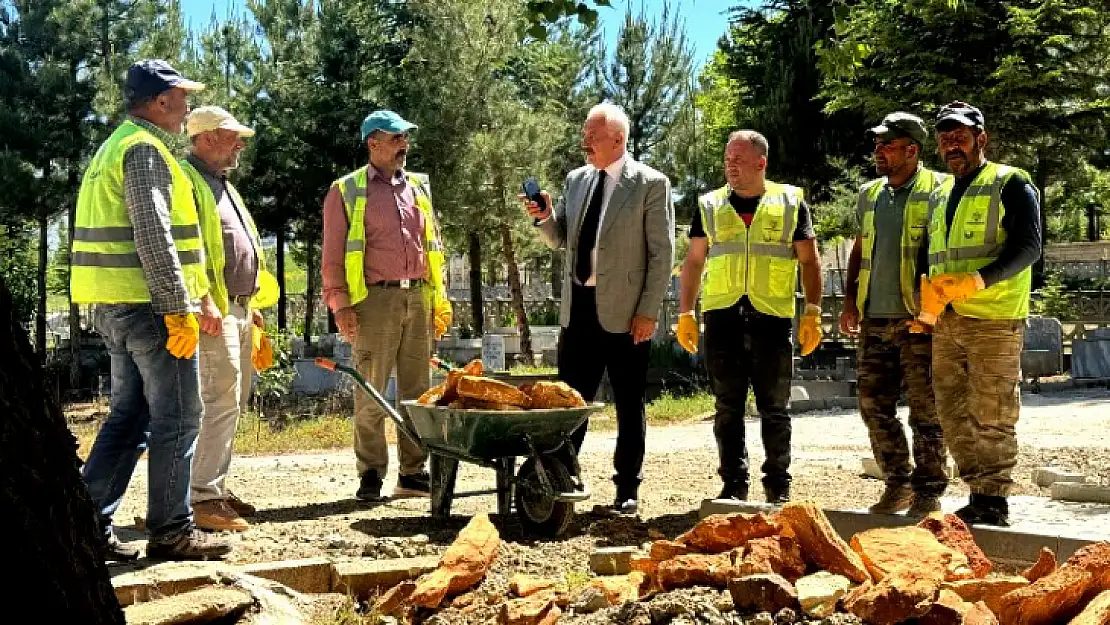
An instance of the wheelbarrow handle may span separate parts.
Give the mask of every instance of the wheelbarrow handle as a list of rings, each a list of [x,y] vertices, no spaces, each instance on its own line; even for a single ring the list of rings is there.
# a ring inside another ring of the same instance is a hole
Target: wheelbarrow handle
[[[341,364],[327,358],[317,357],[315,361],[316,366],[331,371],[339,372],[347,375],[372,398],[377,405],[382,408],[395,424],[399,432],[419,447],[424,448],[419,437],[392,405],[371,385],[365,379],[357,370],[349,366]]]

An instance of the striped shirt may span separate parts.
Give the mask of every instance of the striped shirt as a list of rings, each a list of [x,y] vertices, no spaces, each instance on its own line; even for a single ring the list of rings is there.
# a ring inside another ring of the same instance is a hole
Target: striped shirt
[[[199,305],[189,297],[184,276],[171,231],[171,218],[172,178],[169,167],[160,152],[154,146],[139,143],[126,151],[123,162],[124,198],[132,225],[137,252],[150,294],[153,313],[161,315],[199,311]],[[131,121],[143,128],[172,150],[176,142],[173,136],[148,121],[132,116]]]

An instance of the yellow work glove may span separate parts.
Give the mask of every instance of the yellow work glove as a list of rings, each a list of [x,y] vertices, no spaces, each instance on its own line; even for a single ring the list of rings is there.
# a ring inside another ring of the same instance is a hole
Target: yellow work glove
[[[273,366],[273,351],[272,344],[263,330],[256,325],[252,324],[252,363],[256,371],[261,372],[265,371]]]
[[[699,333],[699,325],[693,311],[688,311],[679,315],[676,336],[679,345],[688,352],[692,354],[698,353]]]
[[[931,326],[935,325],[940,316],[950,300],[937,288],[935,282],[931,282],[925,275],[920,276],[920,294],[921,310],[917,316],[916,321],[921,324]],[[914,332],[912,325],[911,332]]]
[[[933,286],[949,301],[958,301],[966,299],[985,288],[985,284],[978,272],[965,273],[942,274],[935,277],[932,281]]]
[[[438,340],[446,334],[451,325],[453,316],[450,302],[446,300],[441,300],[435,304],[433,321],[435,328],[435,339]]]
[[[931,334],[931,326],[917,319],[906,320],[906,324],[911,334]]]
[[[799,325],[799,341],[801,345],[801,355],[806,356],[812,353],[819,345],[822,339],[823,333],[820,322],[821,308],[814,304],[807,304],[806,311]]]
[[[195,315],[190,313],[164,315],[164,322],[167,328],[169,336],[166,345],[168,351],[177,358],[185,359],[192,358],[195,353],[199,338],[199,325]]]

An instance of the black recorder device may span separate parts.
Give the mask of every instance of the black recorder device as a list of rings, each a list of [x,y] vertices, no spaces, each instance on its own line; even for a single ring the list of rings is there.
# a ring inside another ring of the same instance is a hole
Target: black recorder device
[[[541,210],[547,210],[546,202],[541,193],[541,189],[535,177],[528,177],[522,184],[522,192],[528,199],[538,204]]]

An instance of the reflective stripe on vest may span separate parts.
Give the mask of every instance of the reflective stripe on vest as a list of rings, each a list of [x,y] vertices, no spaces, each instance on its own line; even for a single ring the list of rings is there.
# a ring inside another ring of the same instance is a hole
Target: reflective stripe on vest
[[[906,201],[903,214],[900,250],[899,284],[903,302],[908,312],[916,314],[919,308],[916,292],[917,280],[916,272],[917,256],[924,242],[929,220],[929,203],[933,191],[950,176],[923,168],[919,172]],[[872,266],[871,262],[876,238],[875,209],[885,186],[884,179],[877,179],[864,185],[858,196],[858,211],[861,216],[862,253],[857,295],[857,306],[861,312],[866,312],[866,303],[869,293]]]
[[[751,226],[746,226],[729,201],[730,189],[726,187],[702,196],[699,205],[709,245],[702,291],[702,306],[704,310],[728,308],[747,295],[755,308],[771,316],[794,317],[797,264],[793,236],[803,195],[799,188],[766,181],[764,194],[753,216]]]
[[[929,241],[929,274],[934,276],[944,273],[959,273],[974,272],[991,263],[999,256],[1007,237],[1005,229],[1000,227],[1005,214],[1005,207],[1001,200],[1001,191],[1010,178],[1016,175],[1027,181],[1032,180],[1026,171],[989,161],[978,174],[960,200],[950,229],[947,219],[947,206],[953,185],[952,179],[947,180],[931,198],[930,206],[931,214]],[[1027,267],[1016,275],[992,285],[964,300],[952,303],[953,310],[963,316],[986,319],[1021,319],[1027,317],[1032,273],[1031,267]]]
[[[73,302],[84,304],[109,303],[148,303],[151,299],[134,239],[134,233],[124,197],[123,162],[126,152],[135,145],[146,144],[155,148],[164,160],[171,177],[170,228],[188,295],[196,300],[208,292],[209,284],[205,274],[203,246],[198,216],[189,179],[167,148],[156,136],[128,119],[120,125],[100,147],[84,173],[78,197],[70,259],[71,267],[70,285]]]
[[[209,184],[198,170],[187,159],[182,159],[179,163],[193,186],[195,200],[197,205],[205,251],[206,267],[210,285],[209,293],[222,315],[228,315],[229,297],[226,285],[224,271],[226,264],[222,225],[217,202]],[[265,271],[265,260],[257,227],[241,197],[231,184],[227,182],[226,189],[230,195],[246,228],[256,256],[259,275]]]
[[[369,292],[365,278],[365,214],[368,165],[337,180],[332,184],[338,187],[345,206],[348,222],[348,229],[344,260],[349,298],[352,306],[365,299]],[[429,292],[433,299],[433,304],[447,299],[443,272],[446,261],[430,196],[417,174],[408,173],[408,181],[413,190],[415,202],[424,217],[424,247],[426,262],[426,278]]]

